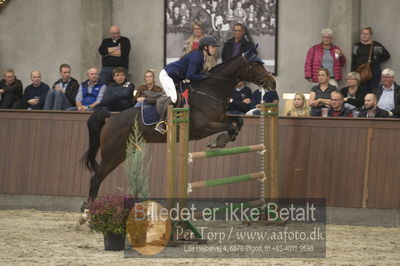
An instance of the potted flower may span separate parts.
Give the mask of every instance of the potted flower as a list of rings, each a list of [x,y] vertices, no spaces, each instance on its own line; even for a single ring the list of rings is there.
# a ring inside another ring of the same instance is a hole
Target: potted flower
[[[123,193],[118,193],[93,200],[89,204],[89,213],[90,215],[89,226],[93,231],[101,232],[104,236],[104,240],[105,250],[123,250],[125,243],[125,232],[126,234],[125,226],[131,209],[133,204],[133,198],[127,194]]]
[[[137,122],[135,122],[127,143],[125,169],[128,179],[128,194],[124,193],[120,193],[99,198],[89,203],[89,212],[90,218],[89,225],[91,229],[103,233],[104,237],[105,250],[123,250],[125,245],[125,237],[127,231],[133,247],[146,246],[146,233],[151,227],[150,217],[147,213],[147,210],[141,202],[149,198],[148,180],[148,176],[151,159],[149,157],[147,145],[144,141],[138,128]]]

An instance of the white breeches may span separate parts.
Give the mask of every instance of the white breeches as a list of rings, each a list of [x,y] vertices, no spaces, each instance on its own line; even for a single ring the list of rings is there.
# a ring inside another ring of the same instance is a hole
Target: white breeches
[[[175,85],[173,80],[164,69],[160,72],[159,77],[159,79],[162,86],[165,92],[171,99],[173,103],[176,103],[177,99],[177,94]]]

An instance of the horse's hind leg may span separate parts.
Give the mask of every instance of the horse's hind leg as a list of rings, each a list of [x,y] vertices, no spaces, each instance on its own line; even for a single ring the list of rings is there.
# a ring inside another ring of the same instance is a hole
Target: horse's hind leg
[[[87,204],[92,200],[94,200],[97,196],[99,189],[100,186],[102,182],[110,172],[114,170],[123,160],[115,160],[117,159],[107,161],[103,159],[101,162],[94,175],[91,177],[90,182],[89,196],[87,202],[84,202],[81,206],[81,210],[83,213],[79,220],[79,224],[83,224],[89,220],[89,213]]]
[[[102,182],[107,176],[107,175],[115,169],[123,160],[123,159],[118,160],[118,158],[113,157],[115,158],[103,158],[97,170],[93,176],[91,177],[90,184],[89,196],[88,200],[94,200],[97,196],[99,189],[100,186]]]

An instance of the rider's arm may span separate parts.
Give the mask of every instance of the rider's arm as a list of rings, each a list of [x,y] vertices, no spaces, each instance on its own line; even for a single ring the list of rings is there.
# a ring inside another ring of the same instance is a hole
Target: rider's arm
[[[186,74],[186,78],[193,81],[194,80],[202,80],[204,77],[204,75],[199,72],[201,71],[203,64],[203,58],[200,56],[190,55],[187,73]]]

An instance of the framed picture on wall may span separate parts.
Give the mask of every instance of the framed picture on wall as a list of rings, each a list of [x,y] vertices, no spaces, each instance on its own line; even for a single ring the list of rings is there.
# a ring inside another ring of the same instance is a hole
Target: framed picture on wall
[[[258,45],[257,51],[259,55],[263,60],[270,72],[277,75],[277,30],[278,0],[165,0],[165,42],[164,46],[165,64],[175,61],[184,55],[187,51],[185,48],[185,41],[193,35],[193,31],[192,26],[194,22],[200,22],[205,34],[214,36],[220,44],[219,54],[221,54],[224,42],[233,37],[233,25],[236,23],[242,23],[246,28],[245,38],[250,41]]]

